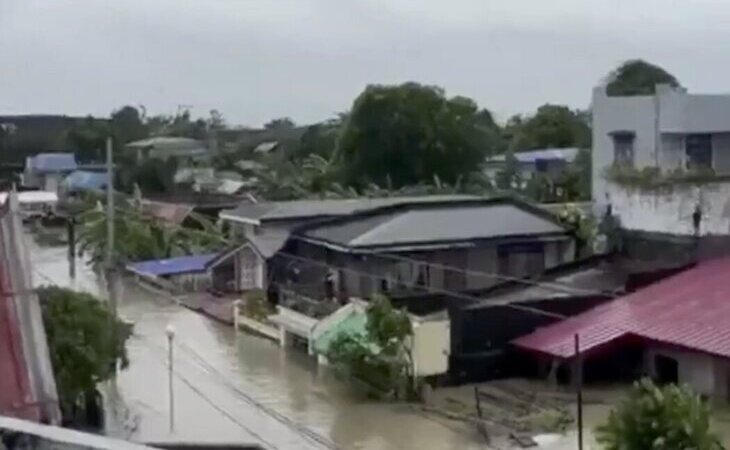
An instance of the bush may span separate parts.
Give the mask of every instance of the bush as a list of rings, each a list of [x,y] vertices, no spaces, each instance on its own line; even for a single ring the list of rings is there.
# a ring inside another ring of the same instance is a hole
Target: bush
[[[718,440],[709,430],[710,420],[709,409],[699,396],[691,392],[688,388],[671,385],[664,387],[656,387],[648,378],[636,383],[626,399],[610,415],[607,423],[597,429],[597,441],[607,450],[636,450],[659,449],[672,450],[676,449],[713,450],[723,449]]]

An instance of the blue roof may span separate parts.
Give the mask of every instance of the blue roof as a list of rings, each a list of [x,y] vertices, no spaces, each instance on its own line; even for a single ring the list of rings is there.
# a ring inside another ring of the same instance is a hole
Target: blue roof
[[[513,153],[518,162],[527,163],[534,163],[538,160],[560,160],[568,162],[572,162],[576,157],[580,149],[576,148],[550,148],[521,152]],[[486,160],[489,162],[504,162],[507,156],[503,155],[498,155]]]
[[[71,192],[94,190],[101,190],[105,188],[107,184],[107,174],[103,173],[78,170],[68,175],[63,181],[63,185]]]
[[[73,153],[39,153],[31,159],[31,167],[38,172],[55,172],[72,171],[77,169],[77,164]]]
[[[190,273],[205,272],[207,263],[214,259],[217,255],[217,253],[212,254],[198,255],[194,255],[132,263],[127,265],[127,269],[132,272],[142,275],[155,276],[178,275]]]

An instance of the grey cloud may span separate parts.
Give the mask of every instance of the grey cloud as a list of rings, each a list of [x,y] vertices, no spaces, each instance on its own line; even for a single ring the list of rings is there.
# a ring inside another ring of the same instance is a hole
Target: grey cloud
[[[441,85],[451,94],[469,95],[504,118],[514,113],[528,112],[544,102],[565,103],[575,107],[587,107],[591,89],[618,61],[641,56],[665,66],[694,91],[723,91],[730,66],[723,57],[730,49],[730,34],[725,25],[730,17],[730,4],[724,1],[606,0],[505,1],[501,0],[196,0],[0,0],[0,113],[43,112],[104,115],[122,104],[145,104],[151,113],[174,112],[179,104],[193,105],[193,113],[203,115],[215,107],[223,112],[230,122],[255,125],[277,116],[289,115],[301,123],[320,120],[349,107],[353,99],[368,83],[391,83],[412,80]]]

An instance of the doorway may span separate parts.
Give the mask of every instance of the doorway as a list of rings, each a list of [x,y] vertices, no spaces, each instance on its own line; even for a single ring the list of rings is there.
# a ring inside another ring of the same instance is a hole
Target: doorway
[[[678,361],[676,359],[662,355],[655,355],[654,361],[656,381],[660,384],[678,383],[679,373]]]

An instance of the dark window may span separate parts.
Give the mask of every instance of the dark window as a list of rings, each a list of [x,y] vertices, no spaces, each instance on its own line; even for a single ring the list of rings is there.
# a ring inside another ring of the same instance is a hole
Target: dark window
[[[622,166],[634,166],[634,146],[635,136],[631,133],[617,133],[612,135],[614,146],[614,164]]]
[[[655,369],[656,381],[661,384],[678,383],[679,373],[678,361],[673,358],[661,355],[655,355],[654,361],[655,365]]]
[[[544,261],[544,244],[539,243],[510,244],[506,244],[498,246],[498,270],[500,274],[509,276],[520,277],[536,275],[543,272],[545,268]]]
[[[686,136],[686,143],[687,169],[712,168],[712,136],[709,134],[691,134]]]
[[[548,168],[549,164],[547,159],[537,159],[535,162],[535,169],[537,173],[544,173],[548,172]]]

